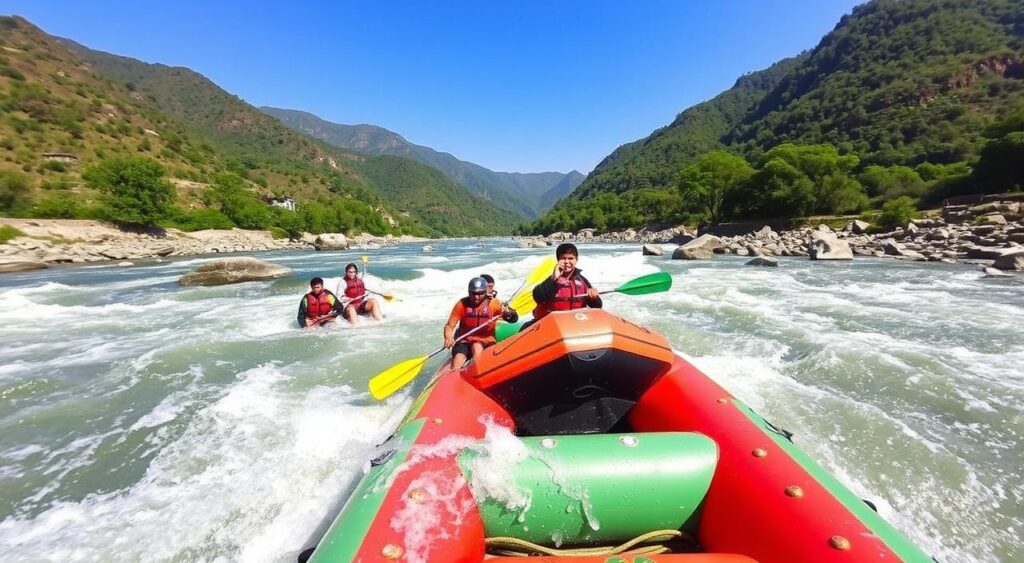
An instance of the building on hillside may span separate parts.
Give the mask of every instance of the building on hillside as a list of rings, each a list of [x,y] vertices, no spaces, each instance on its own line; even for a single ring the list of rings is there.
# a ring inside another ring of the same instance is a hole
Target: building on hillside
[[[294,200],[289,197],[283,198],[265,197],[264,200],[266,203],[272,206],[284,208],[290,211],[294,212],[296,209],[296,205]]]
[[[77,156],[69,153],[55,152],[45,152],[41,154],[45,160],[50,161],[60,162],[73,164],[77,162]]]

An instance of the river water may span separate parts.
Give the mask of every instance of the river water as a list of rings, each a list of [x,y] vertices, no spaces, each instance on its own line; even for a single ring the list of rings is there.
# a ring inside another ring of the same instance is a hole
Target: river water
[[[280,252],[254,255],[295,269],[292,279],[204,288],[179,288],[175,279],[209,257],[129,267],[79,266],[0,276],[0,561],[289,561],[330,523],[376,444],[386,437],[409,406],[411,391],[375,403],[365,390],[369,377],[399,361],[439,347],[442,323],[471,276],[486,272],[497,277],[499,294],[508,296],[549,250],[513,249],[510,241],[437,241],[437,253],[422,253],[418,244],[350,253]],[[675,285],[668,294],[606,297],[606,309],[659,330],[700,368],[771,421],[796,433],[794,441],[932,555],[943,561],[1007,561],[1024,559],[1024,483],[1024,278],[986,281],[972,267],[859,258],[852,262],[832,263],[783,258],[779,268],[745,267],[743,258],[723,256],[702,263],[641,256],[637,246],[583,245],[579,265],[598,287],[606,289],[660,268],[673,273]],[[310,277],[322,275],[333,289],[345,263],[369,256],[367,287],[401,298],[386,304],[384,322],[307,331],[295,329],[296,307]]]

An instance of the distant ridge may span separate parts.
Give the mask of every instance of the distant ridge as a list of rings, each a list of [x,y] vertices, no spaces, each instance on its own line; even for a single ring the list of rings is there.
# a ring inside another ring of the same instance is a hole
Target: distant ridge
[[[304,111],[261,106],[261,111],[280,120],[293,129],[336,146],[371,155],[396,155],[414,159],[437,169],[475,194],[491,201],[497,206],[532,220],[547,210],[560,198],[570,194],[586,177],[575,170],[568,173],[553,172],[531,173],[497,172],[471,162],[461,160],[450,154],[412,143],[399,134],[378,126],[364,124],[347,125],[330,122]]]

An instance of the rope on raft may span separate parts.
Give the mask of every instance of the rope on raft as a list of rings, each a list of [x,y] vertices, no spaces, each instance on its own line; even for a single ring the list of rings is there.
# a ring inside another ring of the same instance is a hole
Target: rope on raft
[[[542,555],[578,557],[579,556],[596,556],[628,554],[633,555],[654,555],[669,552],[670,548],[660,543],[685,537],[689,540],[693,540],[692,536],[678,530],[655,530],[641,535],[617,546],[562,549],[551,548],[513,537],[494,537],[485,539],[488,553],[495,555],[523,557]]]

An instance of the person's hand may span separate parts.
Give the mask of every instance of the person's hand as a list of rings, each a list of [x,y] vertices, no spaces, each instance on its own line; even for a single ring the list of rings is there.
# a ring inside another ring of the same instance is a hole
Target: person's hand
[[[314,322],[314,320],[309,318],[305,318],[304,321],[305,325],[304,323],[305,328],[309,328],[313,326]]]
[[[453,336],[448,336],[447,334],[444,338],[444,344],[443,344],[445,348],[450,349],[454,347],[455,343]]]
[[[599,297],[599,293],[597,289],[592,287],[587,290],[587,295],[589,299],[595,299]]]
[[[562,272],[560,264],[555,263],[557,264],[556,265],[553,271],[552,278],[553,280],[557,281],[560,276],[561,278]]]

